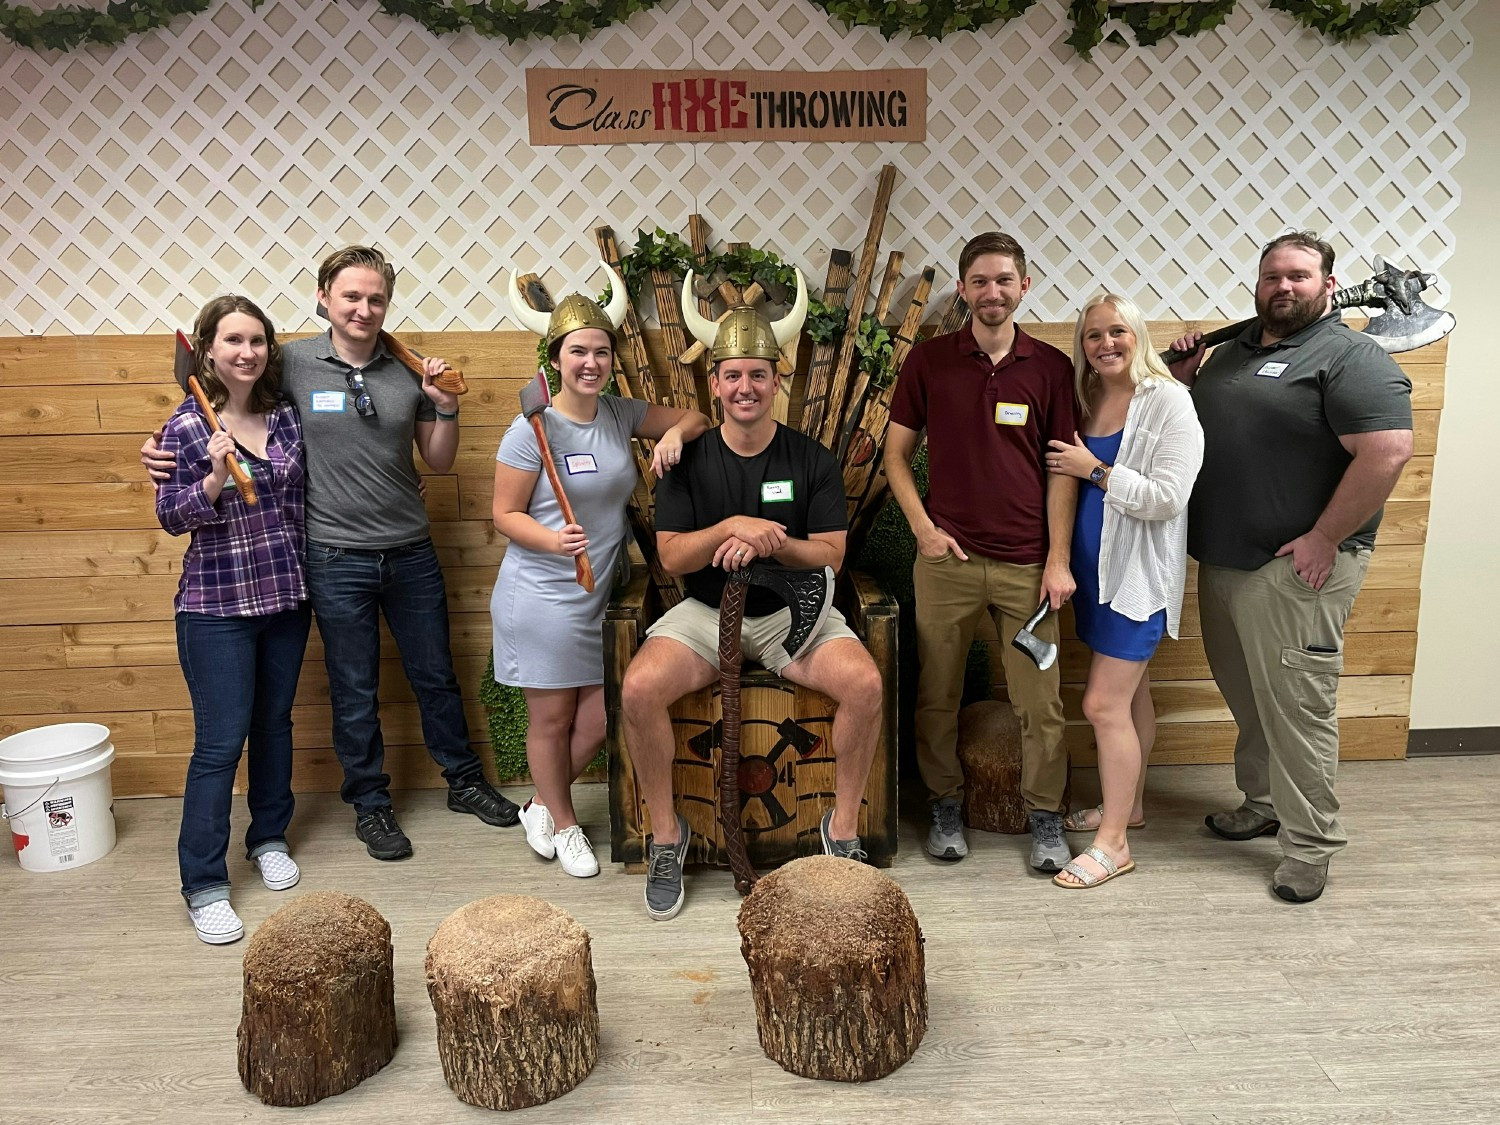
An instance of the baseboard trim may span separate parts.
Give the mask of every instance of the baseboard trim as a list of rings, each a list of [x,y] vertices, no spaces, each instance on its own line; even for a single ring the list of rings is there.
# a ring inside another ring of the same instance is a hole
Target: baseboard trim
[[[1485,727],[1415,729],[1409,730],[1407,754],[1409,758],[1423,757],[1500,754],[1500,727]]]

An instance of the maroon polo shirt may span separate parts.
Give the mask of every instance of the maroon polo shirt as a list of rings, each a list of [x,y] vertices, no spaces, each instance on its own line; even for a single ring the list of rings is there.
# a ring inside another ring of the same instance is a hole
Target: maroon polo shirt
[[[1044,457],[1049,439],[1072,441],[1078,424],[1071,360],[1059,350],[1017,329],[1013,349],[996,366],[979,347],[969,324],[956,331],[917,343],[903,365],[891,404],[891,420],[910,429],[927,431],[930,486],[925,505],[933,522],[953,536],[966,551],[1019,565],[1044,563],[1047,552]]]

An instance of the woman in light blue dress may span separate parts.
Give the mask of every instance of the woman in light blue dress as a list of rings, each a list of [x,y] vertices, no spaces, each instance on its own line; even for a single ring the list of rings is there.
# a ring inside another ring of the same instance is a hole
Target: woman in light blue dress
[[[1063,822],[1070,831],[1095,831],[1093,843],[1053,879],[1059,886],[1076,889],[1096,886],[1133,869],[1126,828],[1143,824],[1145,768],[1156,730],[1147,666],[1164,632],[1176,638],[1186,574],[1186,505],[1203,458],[1203,437],[1189,393],[1172,378],[1154,350],[1141,311],[1126,298],[1103,293],[1085,304],[1075,330],[1075,377],[1084,430],[1073,442],[1051,441],[1046,463],[1050,472],[1082,479],[1072,548],[1072,569],[1078,586],[1073,602],[1078,636],[1093,651],[1083,708],[1095,731],[1102,798],[1099,808],[1075,811]]]
[[[527,757],[536,792],[520,811],[529,846],[545,858],[557,858],[567,873],[581,878],[597,874],[598,864],[571,802],[571,785],[594,758],[605,737],[602,623],[615,569],[627,542],[626,506],[638,477],[631,437],[656,440],[652,466],[660,476],[678,462],[683,444],[707,430],[709,419],[700,413],[602,393],[611,378],[617,331],[626,301],[624,282],[610,270],[613,297],[608,310],[578,293],[565,297],[550,316],[529,308],[511,280],[511,304],[517,320],[547,339],[549,360],[560,376],[560,390],[542,416],[555,465],[577,522],[567,523],[542,463],[532,424],[518,415],[504,436],[497,455],[493,509],[494,524],[509,540],[491,601],[495,680],[522,689],[528,708]],[[597,579],[592,594],[575,582],[575,558],[586,550]]]

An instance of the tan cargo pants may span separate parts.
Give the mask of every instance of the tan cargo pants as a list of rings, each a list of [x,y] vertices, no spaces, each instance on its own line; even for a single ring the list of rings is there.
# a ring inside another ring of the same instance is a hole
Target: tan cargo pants
[[[1212,673],[1239,727],[1235,753],[1236,782],[1250,808],[1281,823],[1279,838],[1284,854],[1311,863],[1323,863],[1346,845],[1347,838],[1338,817],[1339,803],[1333,791],[1338,761],[1337,687],[1343,664],[1343,628],[1369,566],[1370,549],[1340,551],[1324,588],[1315,591],[1295,573],[1290,555],[1274,559],[1254,572],[1207,565],[1199,566],[1198,588],[1204,645]]]

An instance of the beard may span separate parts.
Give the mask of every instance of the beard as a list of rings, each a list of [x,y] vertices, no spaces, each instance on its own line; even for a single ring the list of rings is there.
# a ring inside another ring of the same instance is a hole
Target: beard
[[[1002,324],[1012,315],[1014,310],[1006,303],[987,303],[971,310],[974,318],[987,327],[996,327]]]
[[[1256,301],[1256,313],[1262,324],[1263,330],[1280,339],[1287,338],[1321,318],[1327,308],[1327,295],[1321,292],[1312,298],[1301,298],[1293,296],[1290,300],[1277,303]]]

